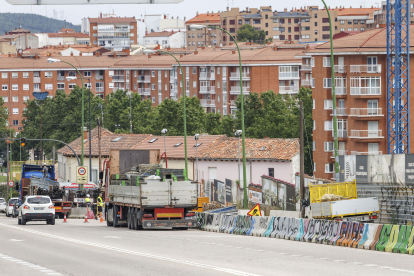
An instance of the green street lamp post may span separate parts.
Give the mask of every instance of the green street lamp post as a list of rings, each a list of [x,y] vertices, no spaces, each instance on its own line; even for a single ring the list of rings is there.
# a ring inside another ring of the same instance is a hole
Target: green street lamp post
[[[194,30],[205,28],[211,28],[218,29],[228,34],[232,39],[235,43],[238,52],[239,58],[240,83],[241,97],[241,123],[242,127],[241,131],[242,141],[243,166],[243,183],[244,205],[244,209],[248,207],[247,187],[246,170],[246,165],[245,142],[245,137],[244,114],[244,100],[243,89],[242,74],[242,70],[241,55],[240,50],[235,38],[227,31],[221,28],[213,26],[197,25],[191,25],[190,28]]]
[[[175,59],[179,66],[181,71],[182,80],[183,94],[183,104],[184,128],[184,138],[185,158],[185,171],[184,176],[185,174],[185,179],[188,180],[188,171],[187,152],[187,137],[186,118],[186,97],[187,97],[185,89],[185,81],[184,76],[183,69],[180,63],[176,57],[170,53],[165,51],[157,50],[152,50],[146,49],[148,50],[144,50],[144,53],[148,54],[157,53],[155,52],[163,53],[169,55]]]

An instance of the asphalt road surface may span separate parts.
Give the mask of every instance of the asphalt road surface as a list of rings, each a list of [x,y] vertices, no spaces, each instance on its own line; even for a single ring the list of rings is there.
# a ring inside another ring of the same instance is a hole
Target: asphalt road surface
[[[414,274],[414,256],[299,242],[269,238],[240,236],[194,230],[182,231],[161,230],[143,231],[136,231],[125,228],[113,228],[94,220],[84,224],[82,220],[70,220],[66,223],[59,219],[54,226],[48,225],[44,222],[29,222],[26,226],[17,225],[17,219],[6,218],[4,214],[0,214],[0,275],[138,275],[304,275],[308,276],[333,275],[407,275]]]

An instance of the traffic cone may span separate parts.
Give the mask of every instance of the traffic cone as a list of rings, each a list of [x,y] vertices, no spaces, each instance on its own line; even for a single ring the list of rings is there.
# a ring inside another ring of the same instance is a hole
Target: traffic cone
[[[103,223],[104,222],[102,214],[100,216],[100,223]]]
[[[84,223],[88,223],[88,219],[86,214],[85,216],[85,220]]]
[[[65,215],[64,213],[64,219],[63,223],[67,223],[66,213]]]

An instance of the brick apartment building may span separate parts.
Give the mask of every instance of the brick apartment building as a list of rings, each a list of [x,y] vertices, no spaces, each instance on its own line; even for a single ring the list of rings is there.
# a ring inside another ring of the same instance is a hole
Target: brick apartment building
[[[335,74],[338,138],[340,155],[352,155],[387,154],[387,66],[386,62],[387,50],[386,28],[367,31],[342,38],[333,40],[335,59],[334,63]],[[307,86],[313,84],[313,117],[314,121],[313,132],[313,155],[317,178],[332,179],[334,168],[332,103],[331,80],[330,43],[328,42],[301,53],[303,63],[301,67],[302,85]],[[411,108],[409,116],[412,118],[414,114]],[[411,145],[414,141],[414,136],[410,137]],[[413,105],[413,99],[409,104]],[[410,35],[414,35],[413,30]],[[412,78],[413,71],[410,72]],[[410,64],[414,63],[411,59]]]
[[[201,14],[197,12],[197,16],[185,22],[186,29],[187,43],[186,43],[188,48],[191,49],[204,46],[214,46],[222,44],[222,31],[212,28],[206,28],[194,30],[193,31],[190,27],[192,24],[221,27],[220,12],[215,13],[213,12],[209,12]]]
[[[151,99],[154,106],[160,104],[165,98],[176,99],[182,96],[182,80],[179,68],[173,59],[167,55],[152,55],[120,56],[113,52],[109,52],[92,56],[60,56],[49,49],[48,53],[52,57],[67,61],[79,69],[84,78],[90,78],[92,92],[103,98],[114,91],[121,89],[139,93],[143,99]],[[187,96],[200,98],[202,107],[208,112],[216,112],[225,115],[234,113],[236,109],[235,101],[240,92],[238,57],[235,47],[231,45],[226,48],[201,48],[196,51],[190,51],[186,49],[169,49],[180,61],[184,69],[184,76]],[[75,69],[64,63],[47,63],[47,56],[30,53],[21,56],[4,56],[0,65],[0,93],[10,114],[10,123],[17,131],[21,130],[21,119],[26,100],[33,100],[33,92],[48,91],[50,96],[54,96],[56,90],[63,90],[69,93],[74,86],[82,84],[80,79],[69,81],[65,80],[67,76],[77,76]],[[243,90],[246,95],[251,91],[262,93],[272,89],[275,93],[294,94],[298,92],[300,85],[300,66],[302,61],[295,56],[300,53],[308,46],[304,45],[285,44],[279,43],[279,45],[241,45],[243,68]],[[85,88],[88,81],[84,80]]]
[[[327,11],[316,6],[310,6],[298,9],[294,8],[290,10],[286,9],[283,11],[273,11],[271,6],[264,6],[259,8],[247,8],[241,12],[239,8],[228,9],[221,13],[221,27],[230,32],[233,36],[237,35],[238,29],[247,23],[252,26],[257,30],[264,30],[267,38],[273,38],[274,41],[283,41],[287,40],[291,41],[302,42],[325,41],[329,39],[329,21]],[[375,28],[374,19],[374,13],[381,13],[381,8],[353,8],[337,7],[329,10],[332,20],[334,34],[343,31],[355,31],[362,32],[371,28]],[[223,45],[228,44],[230,37],[223,33]]]
[[[88,18],[89,22],[90,30],[89,30],[91,45],[94,46],[103,46],[111,50],[118,51],[125,49],[130,48],[130,45],[134,45],[137,44],[137,20],[133,17],[112,17],[104,18]]]

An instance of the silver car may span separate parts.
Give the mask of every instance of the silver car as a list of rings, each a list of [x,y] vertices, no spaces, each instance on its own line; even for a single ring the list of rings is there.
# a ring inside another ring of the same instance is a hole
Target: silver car
[[[4,198],[0,198],[0,212],[4,212],[5,214],[7,204],[5,199]]]
[[[12,216],[13,218],[18,216],[18,204],[19,198],[15,197],[16,198],[10,198],[7,205],[6,206],[6,216],[8,217]]]

